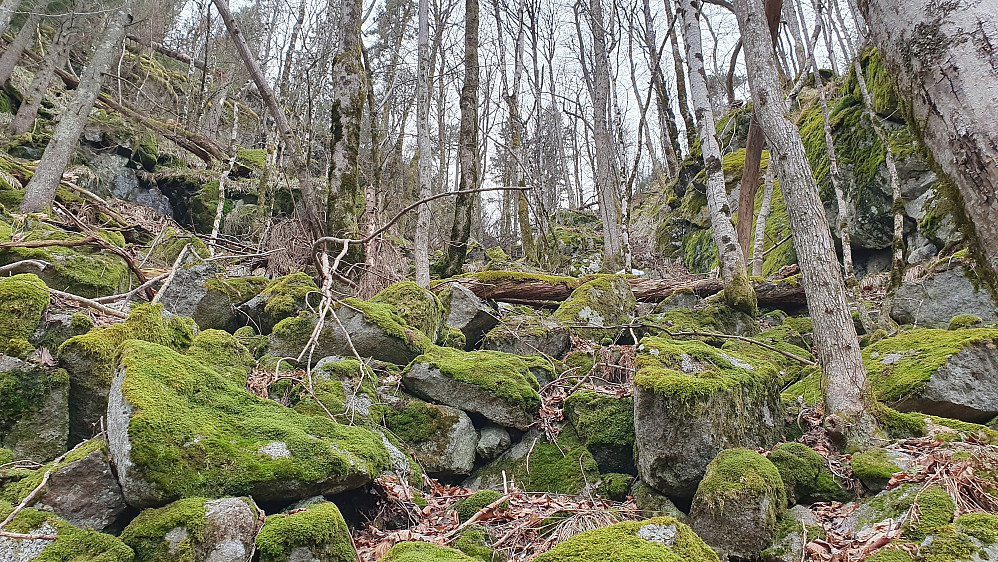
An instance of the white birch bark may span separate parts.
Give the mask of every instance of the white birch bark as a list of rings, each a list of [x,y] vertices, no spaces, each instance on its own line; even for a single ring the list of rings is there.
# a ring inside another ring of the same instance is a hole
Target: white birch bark
[[[764,191],[762,200],[756,221],[756,225],[753,248],[752,275],[756,277],[763,276],[764,259],[765,231],[766,224],[771,213],[774,185],[775,172],[777,164],[775,154],[771,153],[764,180]]]
[[[429,121],[430,87],[430,69],[432,65],[430,58],[429,31],[429,0],[419,0],[418,17],[418,52],[416,98],[417,113],[418,179],[419,183],[418,198],[422,199],[431,196],[432,167]],[[430,208],[428,204],[422,204],[418,209],[414,240],[415,282],[422,287],[429,287],[429,242]]]

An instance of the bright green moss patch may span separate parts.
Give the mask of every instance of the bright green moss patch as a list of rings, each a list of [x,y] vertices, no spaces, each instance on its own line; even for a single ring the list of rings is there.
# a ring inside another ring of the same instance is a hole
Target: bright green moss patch
[[[890,480],[894,473],[901,472],[901,468],[891,461],[886,451],[882,449],[874,449],[867,451],[853,454],[850,463],[854,474],[869,488],[878,490],[884,488]]]
[[[307,295],[311,292],[318,292],[318,288],[310,275],[300,272],[273,279],[259,294],[268,298],[264,308],[266,313],[275,319],[281,319],[291,316],[303,307]]]
[[[211,497],[264,494],[265,487],[284,481],[335,482],[352,474],[377,475],[389,467],[388,455],[379,436],[365,429],[342,425],[327,418],[303,415],[269,400],[261,399],[192,359],[159,345],[133,340],[122,345],[119,360],[126,373],[122,388],[125,397],[134,408],[128,428],[131,445],[131,460],[146,480],[156,484],[163,500],[200,495]]]
[[[777,468],[787,490],[788,497],[792,502],[809,501],[847,501],[850,496],[838,483],[828,467],[824,458],[808,446],[800,443],[784,443],[774,448],[768,458]]]
[[[571,296],[561,304],[551,317],[573,325],[592,326],[600,327],[618,325],[629,321],[636,305],[635,298],[625,277],[616,275],[600,275],[584,283],[572,292]],[[607,332],[583,330],[578,332],[584,337],[593,337]]]
[[[536,377],[530,372],[530,368],[535,366],[535,362],[515,355],[494,351],[482,351],[466,352],[449,348],[433,346],[425,353],[414,360],[413,364],[426,364],[439,371],[445,376],[460,382],[474,385],[495,395],[506,402],[520,407],[527,412],[536,412],[541,406]]]
[[[21,274],[10,277],[0,278],[0,345],[6,345],[6,342],[12,339],[28,340],[32,337],[49,302],[49,294],[47,286],[35,274]]]
[[[365,301],[354,298],[348,298],[341,301],[344,305],[360,311],[365,320],[378,326],[388,335],[403,341],[411,348],[416,351],[424,352],[427,348],[432,346],[431,340],[420,331],[412,329],[399,314],[393,305],[370,301]]]
[[[412,400],[400,410],[388,410],[384,416],[386,427],[405,443],[413,444],[426,441],[450,428],[454,424],[439,406],[418,400]]]
[[[958,532],[951,524],[943,527],[934,529],[929,543],[919,549],[919,558],[925,562],[951,562],[973,560],[980,549],[977,542],[971,536]]]
[[[469,556],[485,562],[493,562],[495,552],[490,546],[492,539],[483,527],[479,525],[469,525],[458,537],[454,543],[454,548]]]
[[[254,359],[248,349],[231,334],[220,330],[203,330],[198,333],[186,354],[237,383],[244,384],[248,375],[255,363]]]
[[[969,328],[981,325],[984,321],[979,316],[968,314],[962,314],[952,317],[948,325],[948,330],[953,330]]]
[[[653,316],[655,323],[663,326],[672,331],[697,331],[730,334],[746,333],[750,334],[757,333],[758,329],[752,317],[744,313],[725,306],[715,305],[709,305],[704,307],[695,309],[679,308]]]
[[[330,502],[321,502],[309,506],[302,510],[287,514],[277,514],[269,516],[256,538],[257,549],[260,555],[260,562],[288,562],[290,553],[297,547],[307,547],[315,556],[321,553],[321,559],[326,562],[354,562],[355,554],[346,524],[336,505]]]
[[[477,562],[477,560],[457,550],[451,548],[438,546],[429,543],[419,542],[403,542],[397,544],[388,551],[381,562]]]
[[[207,525],[207,510],[205,506],[206,498],[194,497],[179,500],[161,508],[144,510],[126,527],[121,536],[122,541],[134,550],[138,560],[152,562],[184,560],[195,560],[195,548],[204,541],[204,532]],[[170,531],[177,528],[186,529],[185,537],[174,546],[171,553],[171,544],[165,538]]]
[[[641,340],[635,364],[637,372],[633,382],[636,386],[689,403],[699,402],[708,399],[717,392],[739,386],[762,387],[771,383],[778,374],[772,364],[749,359],[745,360],[717,349],[699,341],[685,341],[668,339],[660,337],[646,337]]]
[[[461,522],[467,521],[479,511],[501,498],[503,494],[499,492],[491,490],[481,490],[466,498],[459,501],[452,507],[457,513]]]
[[[718,562],[718,557],[688,526],[671,517],[662,517],[641,521],[629,521],[582,533],[560,543],[551,550],[535,558],[535,562],[664,562]],[[674,536],[674,543],[669,547],[662,542],[666,536]]]
[[[636,439],[634,429],[634,402],[632,397],[618,398],[599,394],[589,390],[581,390],[572,394],[565,400],[564,413],[575,429],[580,438],[593,455],[603,472],[634,472],[633,449]]]
[[[213,279],[209,279],[204,285],[207,289],[220,292],[227,296],[230,302],[234,304],[240,304],[249,300],[261,292],[268,282],[267,277],[225,277],[220,275]]]
[[[868,558],[867,557],[867,562],[913,562],[914,559],[911,554],[904,550],[889,548],[883,548]]]
[[[634,476],[627,474],[610,473],[602,475],[602,481],[597,487],[596,491],[599,496],[615,501],[623,501],[627,498]]]
[[[542,436],[530,437],[523,443],[516,446],[521,449],[513,456],[514,450],[510,450],[500,459],[473,473],[472,478],[480,478],[481,487],[500,487],[503,481],[501,472],[505,471],[508,478],[514,480],[518,488],[530,492],[547,492],[567,494],[578,494],[589,484],[595,484],[599,478],[598,466],[590,452],[581,444],[571,425],[566,425],[558,438],[558,444],[545,442]]]
[[[891,403],[904,398],[927,382],[933,373],[947,361],[949,357],[969,345],[998,339],[998,330],[988,329],[941,330],[935,329],[917,329],[905,332],[893,337],[874,343],[863,350],[863,356],[871,387],[878,399]]]
[[[931,530],[951,522],[956,509],[956,505],[946,489],[939,485],[932,485],[916,493],[908,494],[900,504],[895,506],[905,510],[917,500],[917,517],[905,522],[905,537],[916,540],[924,538]]]
[[[877,402],[871,408],[879,428],[885,432],[888,437],[898,439],[926,436],[927,432],[927,426],[924,415],[917,413],[901,413]]]
[[[967,513],[956,518],[954,522],[955,526],[962,532],[979,540],[985,545],[990,545],[998,543],[998,515],[987,513]]]
[[[132,550],[116,537],[91,530],[83,530],[68,523],[53,514],[28,508],[20,512],[4,530],[19,533],[32,533],[40,530],[45,525],[51,526],[50,532],[54,532],[58,538],[43,549],[37,557],[33,558],[31,562],[132,562],[134,555]],[[4,518],[14,510],[10,503],[0,501],[0,517]]]
[[[393,306],[404,323],[419,330],[430,339],[435,338],[444,310],[440,302],[433,293],[420,287],[408,279],[389,286],[373,297],[369,302],[389,304]]]
[[[722,513],[727,502],[767,496],[774,498],[776,505],[772,507],[778,515],[785,510],[787,503],[786,489],[778,469],[769,459],[752,450],[736,448],[723,450],[708,466],[706,473],[699,485],[694,500],[694,510],[698,506],[717,513]]]
[[[237,162],[255,170],[263,170],[266,164],[266,149],[253,149],[239,148],[237,151]]]

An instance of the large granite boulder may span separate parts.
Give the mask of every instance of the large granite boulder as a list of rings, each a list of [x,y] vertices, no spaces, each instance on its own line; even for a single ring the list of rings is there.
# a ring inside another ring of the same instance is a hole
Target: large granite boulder
[[[32,536],[29,538],[0,536],[0,560],[7,562],[31,562],[37,560],[69,561],[132,562],[134,558],[133,550],[116,537],[91,530],[82,529],[69,523],[52,513],[28,508],[19,512],[9,524],[5,526],[4,531]],[[0,501],[0,517],[6,518],[13,511],[13,506],[6,502]]]
[[[998,305],[984,284],[973,276],[970,264],[956,259],[952,264],[939,266],[924,279],[904,282],[896,291],[890,313],[891,317],[900,324],[909,324],[927,328],[946,328],[954,316],[969,314],[978,316],[985,322],[998,322]]]
[[[392,305],[349,298],[342,300],[339,307],[332,312],[337,318],[327,318],[319,335],[315,350],[311,355],[314,361],[327,356],[353,356],[353,349],[361,356],[399,365],[406,365],[430,346],[431,342],[422,332],[407,325]],[[269,354],[280,357],[297,357],[307,343],[318,321],[316,313],[304,312],[297,316],[284,319],[275,326],[269,338]]]
[[[921,329],[903,332],[899,335],[876,342],[862,351],[871,386],[878,399],[901,411],[911,411],[980,423],[986,422],[998,414],[998,329],[973,329],[951,330]]]
[[[435,347],[414,360],[403,373],[402,383],[414,394],[428,401],[478,413],[498,425],[525,430],[533,421],[534,416],[541,406],[537,380],[531,369],[551,369],[541,358],[523,358],[514,355],[491,351],[465,352],[449,348]]]
[[[245,562],[252,552],[257,526],[257,509],[252,500],[240,498],[224,498],[211,500],[195,497],[179,500],[161,508],[144,510],[122,532],[121,539],[135,551],[137,560],[153,560],[167,562]]]
[[[370,299],[372,303],[388,304],[394,307],[405,324],[419,330],[431,340],[436,340],[444,310],[442,305],[435,294],[409,280],[404,280],[389,286]]]
[[[201,496],[251,495],[259,501],[285,501],[321,494],[334,494],[364,485],[389,468],[388,454],[379,435],[362,428],[342,425],[324,417],[305,415],[254,394],[194,360],[160,345],[131,339],[120,347],[118,364],[109,397],[107,423],[109,444],[126,500],[132,507],[154,507],[182,497]]]
[[[0,445],[11,450],[17,459],[44,462],[55,458],[67,450],[69,427],[69,378],[65,370],[45,367],[0,354]]]
[[[307,299],[311,294],[314,302],[319,302],[319,290],[312,277],[302,271],[292,274],[277,278],[270,282],[253,298],[237,307],[249,320],[249,325],[253,326],[255,330],[262,334],[269,334],[277,323],[286,318],[292,317],[307,308]]]
[[[636,443],[639,475],[645,482],[666,495],[692,497],[712,457],[722,450],[737,447],[769,447],[777,441],[782,429],[783,415],[778,393],[778,372],[771,363],[755,358],[741,357],[732,352],[722,351],[698,341],[682,341],[649,336],[641,340],[636,365],[634,401]]]
[[[317,498],[322,501],[310,502],[308,506],[298,507],[289,512],[268,516],[256,539],[256,544],[260,562],[308,561],[313,562],[354,562],[356,556],[347,526],[336,504]]]
[[[444,323],[446,327],[458,330],[464,335],[466,344],[465,349],[470,351],[480,344],[487,333],[498,325],[499,321],[495,312],[469,289],[458,283],[451,283],[445,290],[440,293],[440,298],[445,308]]]
[[[597,529],[584,532],[561,542],[549,551],[535,558],[535,562],[601,562],[621,560],[668,560],[690,562],[718,562],[718,557],[705,542],[686,525],[672,517],[658,517],[642,521],[628,521]]]
[[[697,489],[690,512],[691,526],[700,537],[724,556],[737,559],[754,559],[772,543],[781,518],[787,507],[785,488],[778,469],[767,459],[757,452],[746,449],[729,449],[721,452],[708,466],[706,474]]]
[[[629,323],[636,309],[636,300],[626,277],[619,275],[601,275],[583,284],[573,291],[569,298],[562,303],[552,316],[572,327],[572,332],[589,339],[600,339],[604,337],[612,337],[619,329],[600,329]]]
[[[171,282],[162,293],[161,302],[167,310],[176,315],[192,317],[200,329],[216,329],[233,331],[244,323],[237,317],[236,307],[254,297],[264,288],[268,281],[265,277],[227,277],[224,269],[210,261],[186,265],[177,270]]]
[[[413,452],[425,472],[432,476],[469,475],[474,467],[478,434],[469,416],[459,409],[424,402],[420,400],[412,400],[399,409],[389,410],[385,415],[385,426]]]

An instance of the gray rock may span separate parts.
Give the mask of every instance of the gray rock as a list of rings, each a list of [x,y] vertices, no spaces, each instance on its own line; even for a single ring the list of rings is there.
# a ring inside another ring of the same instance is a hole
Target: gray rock
[[[981,317],[984,322],[998,321],[998,307],[986,288],[982,286],[978,287],[968,278],[963,265],[955,265],[949,269],[937,271],[923,280],[905,282],[898,288],[890,314],[893,319],[902,324],[913,324],[919,327],[946,328],[951,318],[961,314],[973,314]]]
[[[634,483],[631,488],[629,495],[633,497],[637,509],[641,511],[642,515],[648,517],[653,517],[670,516],[688,524],[688,516],[678,509],[672,501],[667,496],[663,495],[638,479]]]
[[[140,184],[135,170],[127,167],[128,158],[115,153],[103,152],[92,158],[88,164],[90,168],[96,172],[97,182],[90,182],[90,189],[100,195],[109,196],[136,203],[150,208],[166,216],[172,216],[173,210],[168,198],[157,189],[153,187],[146,187]],[[96,138],[100,139],[100,132],[95,132]]]
[[[477,455],[482,459],[488,461],[494,459],[511,447],[512,440],[506,428],[490,423],[481,428],[479,440],[476,449]]]
[[[121,489],[109,463],[106,447],[102,446],[78,460],[61,466],[53,472],[34,506],[41,509],[50,510],[70,523],[83,528],[92,528],[99,531],[107,531],[112,528],[127,508]]]
[[[455,380],[443,374],[437,369],[422,363],[412,363],[403,374],[402,383],[413,393],[429,401],[461,408],[467,411],[476,412],[498,425],[525,430],[533,421],[534,412],[528,411],[520,404],[513,404],[501,399],[494,393],[475,385]]]
[[[703,299],[691,291],[677,291],[661,302],[658,306],[656,312],[666,312],[678,309],[694,309],[700,307],[703,303]]]
[[[257,517],[245,500],[234,498],[224,498],[205,502],[207,524],[203,532],[204,538],[199,549],[203,553],[197,560],[207,562],[244,562],[252,551],[256,533]]]
[[[483,339],[485,334],[499,324],[494,311],[490,308],[470,290],[458,283],[452,283],[448,289],[449,293],[449,307],[445,319],[445,325],[450,328],[459,330],[466,336],[466,350],[474,349]],[[447,297],[442,294],[442,298],[446,303]]]
[[[239,279],[240,290],[236,290],[234,284],[231,290],[222,290],[228,287],[224,269],[212,263],[200,263],[179,268],[169,286],[162,293],[161,302],[167,310],[174,314],[193,318],[200,329],[216,329],[233,331],[242,324],[237,318],[236,306],[252,298],[251,289],[241,285],[254,285],[257,292],[264,287],[264,280],[255,278]]]
[[[483,345],[485,349],[494,350],[519,355],[543,354],[558,359],[562,358],[572,349],[570,330],[555,319],[530,316],[513,316],[504,318],[504,323],[491,330],[485,337]]]
[[[9,410],[4,412],[6,418],[12,420],[11,425],[0,426],[0,444],[12,451],[17,459],[29,459],[38,462],[46,462],[58,456],[67,450],[69,430],[69,379],[66,371],[59,369],[48,369],[6,356],[0,356],[0,375],[7,380],[5,387],[6,398],[11,405]]]
[[[998,349],[993,339],[970,344],[948,358],[945,363],[934,372],[925,384],[891,406],[901,411],[911,411],[980,423],[986,422],[998,414]]]
[[[29,562],[37,558],[46,547],[55,541],[44,539],[24,539],[0,536],[0,560],[7,562]],[[46,521],[39,526],[31,530],[26,534],[49,535],[55,535],[57,531],[56,528]]]
[[[762,559],[768,562],[798,562],[802,559],[805,542],[816,538],[809,535],[805,537],[802,526],[815,527],[819,525],[813,512],[806,507],[799,505],[795,505],[788,510],[786,516],[796,522],[792,531],[782,536],[777,536],[771,547],[762,552]]]
[[[426,407],[440,409],[440,416],[435,419],[437,430],[425,441],[407,443],[425,471],[432,476],[470,475],[474,465],[478,435],[468,415],[455,408],[428,404]]]

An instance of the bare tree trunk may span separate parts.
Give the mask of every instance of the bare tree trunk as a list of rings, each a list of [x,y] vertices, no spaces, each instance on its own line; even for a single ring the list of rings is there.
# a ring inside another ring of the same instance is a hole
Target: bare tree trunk
[[[287,149],[292,153],[302,195],[305,215],[303,224],[313,237],[321,236],[321,229],[317,206],[317,196],[300,146],[293,134],[284,112],[278,103],[274,94],[241,32],[234,21],[226,0],[212,0],[222,19],[242,61],[275,122]]]
[[[32,13],[24,23],[12,42],[3,53],[0,57],[0,85],[6,85],[25,50],[29,47],[34,37],[36,27],[40,19],[38,14]]]
[[[459,156],[460,178],[458,190],[463,191],[476,189],[478,182],[478,96],[479,82],[478,53],[479,9],[478,0],[465,0],[464,73],[464,81],[459,102],[461,113],[459,137]],[[455,201],[455,210],[446,265],[443,277],[450,277],[461,272],[466,256],[475,207],[475,198],[467,194],[458,194]]]
[[[645,41],[645,47],[649,52],[649,69],[656,96],[656,111],[658,116],[662,147],[666,160],[668,178],[675,177],[679,169],[679,163],[677,154],[679,150],[677,137],[678,131],[675,124],[675,117],[672,112],[671,101],[665,82],[661,65],[661,56],[664,44],[660,47],[658,43],[649,0],[643,0],[642,9],[645,29],[644,33]]]
[[[227,167],[219,177],[218,184],[219,194],[211,233],[209,239],[208,248],[210,256],[214,256],[218,237],[224,213],[224,206],[226,199],[225,183],[234,168],[238,154],[236,147],[239,125],[239,102],[233,101],[233,123],[231,131],[230,143],[228,148],[231,154]]]
[[[761,278],[764,274],[765,240],[765,229],[771,211],[774,185],[775,172],[777,163],[775,154],[771,152],[765,176],[763,197],[756,222],[754,245],[752,256],[752,276]]]
[[[756,296],[747,276],[744,256],[736,238],[727,197],[722,167],[722,158],[715,134],[716,129],[707,86],[707,78],[703,63],[699,22],[699,3],[694,0],[677,0],[677,17],[682,26],[683,39],[686,46],[690,88],[705,165],[707,197],[713,239],[718,251],[721,278],[724,284],[724,300],[730,306],[754,314],[757,310]]]
[[[686,89],[687,79],[679,46],[676,25],[673,25],[669,31],[669,35],[672,50],[677,91],[677,101],[681,116],[686,126],[687,150],[691,151],[696,142],[697,136],[696,125],[690,112]],[[665,7],[667,13],[674,13],[671,0],[664,0]]]
[[[848,308],[842,276],[816,183],[807,158],[799,132],[794,123],[788,120],[789,108],[776,71],[777,63],[763,8],[763,0],[736,0],[734,4],[745,51],[745,58],[756,114],[769,142],[771,153],[775,153],[779,161],[778,173],[801,270],[812,322],[817,357],[824,373],[826,413],[837,415],[853,425],[843,428],[852,439],[862,440],[870,434],[866,413],[868,397],[866,376],[855,328]]]
[[[82,76],[73,98],[55,129],[51,140],[46,147],[34,175],[25,188],[25,196],[19,209],[24,213],[40,211],[51,205],[65,169],[78,144],[79,139],[101,88],[103,76],[110,69],[124,39],[126,25],[132,21],[130,2],[126,1],[109,19],[101,40]]]
[[[25,92],[20,106],[10,126],[10,130],[15,136],[26,132],[33,126],[42,100],[55,74],[56,69],[63,66],[68,58],[69,51],[71,44],[70,30],[66,28],[68,22],[63,22],[42,62],[40,67],[35,74],[29,87]]]
[[[7,29],[17,10],[18,6],[21,2],[21,0],[3,0],[0,4],[0,35],[2,35]]]
[[[419,181],[418,200],[431,196],[432,167],[429,122],[430,86],[430,73],[432,62],[430,58],[429,33],[429,0],[419,0],[418,25],[418,57],[416,95],[417,113],[418,177]],[[422,204],[418,210],[414,240],[415,282],[422,287],[428,287],[430,279],[429,268],[429,244],[430,208],[428,204]]]

